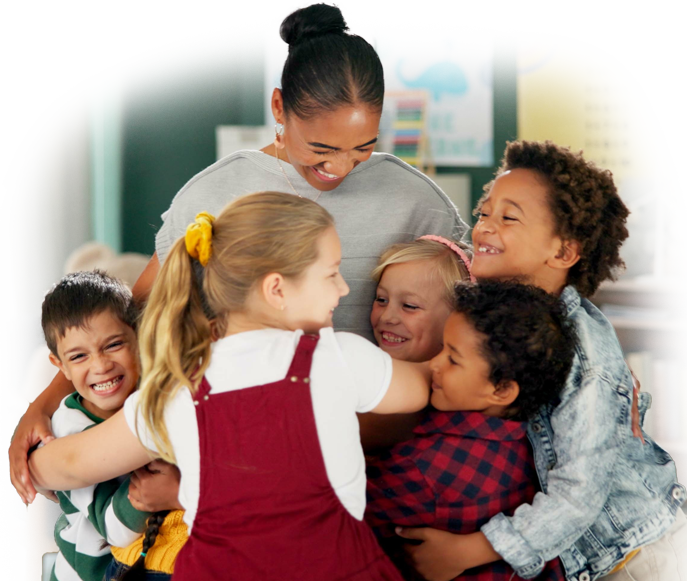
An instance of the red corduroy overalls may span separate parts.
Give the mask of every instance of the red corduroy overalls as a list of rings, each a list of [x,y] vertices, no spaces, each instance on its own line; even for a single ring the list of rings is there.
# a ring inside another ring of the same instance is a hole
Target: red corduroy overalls
[[[270,384],[211,395],[211,386],[204,378],[195,397],[200,443],[200,499],[190,538],[178,556],[173,581],[233,580],[238,581],[278,579],[282,581],[295,580],[331,581],[338,580],[371,581],[402,581],[401,576],[379,547],[370,528],[350,515],[340,502],[328,479],[317,433],[308,379],[318,336],[304,335],[300,341],[286,378]]]

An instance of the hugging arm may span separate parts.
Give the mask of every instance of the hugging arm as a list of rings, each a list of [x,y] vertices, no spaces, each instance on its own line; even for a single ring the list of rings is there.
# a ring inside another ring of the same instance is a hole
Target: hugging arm
[[[47,445],[35,451],[29,458],[29,469],[31,478],[35,487],[50,490],[74,490],[106,481],[136,469],[151,461],[151,453],[141,443],[129,427],[124,416],[124,411],[120,410],[114,416],[98,425],[79,433],[54,440]]]
[[[531,504],[521,505],[511,518],[499,513],[483,527],[482,531],[497,552],[524,578],[530,578],[540,573],[545,563],[569,548],[595,521],[601,512],[610,491],[614,469],[622,444],[618,429],[623,411],[627,409],[629,417],[630,401],[618,402],[624,397],[607,381],[596,374],[584,380],[578,390],[562,401],[551,416],[551,425],[556,437],[555,443],[556,465],[548,472],[547,492],[536,494]],[[633,437],[628,429],[627,437]]]
[[[510,518],[501,513],[495,516],[477,533],[466,535],[450,535],[438,530],[436,537],[426,538],[421,546],[428,554],[432,550],[435,563],[442,562],[449,564],[462,554],[472,556],[470,566],[477,566],[498,560],[499,556],[509,563],[521,578],[532,578],[541,573],[545,564],[570,547],[596,519],[602,510],[611,486],[612,474],[621,446],[617,432],[622,406],[614,399],[623,397],[607,382],[596,375],[585,380],[579,389],[561,402],[552,414],[551,423],[555,436],[556,465],[547,473],[547,493],[540,492],[536,494],[531,504],[522,504]],[[403,536],[409,538],[421,538],[412,531],[404,531]],[[489,544],[493,549],[491,555],[487,549]],[[431,580],[441,578],[428,576]]]
[[[382,399],[372,411],[379,414],[408,413],[421,410],[428,405],[431,379],[431,372],[428,362],[422,363],[414,363],[392,359],[392,376],[388,390]]]

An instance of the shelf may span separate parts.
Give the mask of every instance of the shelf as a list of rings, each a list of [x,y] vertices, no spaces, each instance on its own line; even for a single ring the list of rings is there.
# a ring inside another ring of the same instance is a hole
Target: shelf
[[[616,282],[604,282],[599,289],[600,292],[615,292],[638,293],[683,294],[687,296],[687,279],[684,283],[670,284],[660,284],[636,282],[630,278],[626,280],[620,280]]]
[[[687,319],[669,319],[666,321],[653,321],[645,319],[631,319],[623,317],[608,317],[608,319],[616,329],[644,329],[648,331],[664,331],[687,332]]]
[[[687,454],[687,440],[656,440],[656,443],[663,448],[664,448],[671,454]]]

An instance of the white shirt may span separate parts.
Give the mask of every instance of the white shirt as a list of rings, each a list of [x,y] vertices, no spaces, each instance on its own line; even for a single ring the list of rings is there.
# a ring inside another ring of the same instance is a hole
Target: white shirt
[[[356,335],[325,328],[320,331],[320,338],[313,356],[310,387],[318,436],[328,478],[341,503],[354,518],[362,520],[365,508],[365,465],[356,413],[373,410],[383,398],[390,384],[392,373],[392,362],[390,356],[368,341]],[[265,329],[230,335],[213,344],[211,362],[205,376],[211,387],[211,393],[219,393],[262,385],[281,380],[286,376],[302,332],[273,329]],[[184,520],[191,529],[197,511],[200,486],[200,460],[198,428],[195,407],[189,389],[181,389],[165,408],[165,421],[181,475],[179,500],[186,509]],[[140,437],[144,446],[154,451],[155,446],[137,410],[138,393],[134,393],[124,404],[125,416],[131,431],[136,433],[136,420],[138,415]]]

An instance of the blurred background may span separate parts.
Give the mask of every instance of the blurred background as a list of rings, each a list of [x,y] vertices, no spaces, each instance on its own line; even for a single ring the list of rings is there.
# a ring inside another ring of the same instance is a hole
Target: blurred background
[[[631,221],[631,236],[624,250],[628,268],[628,279],[603,289],[596,301],[606,306],[644,388],[654,393],[654,410],[648,418],[649,427],[677,459],[683,484],[687,481],[687,378],[682,364],[687,355],[687,283],[687,230],[680,182],[657,119],[641,86],[619,61],[598,48],[566,37],[536,33],[425,31],[355,28],[376,46],[384,64],[388,92],[379,149],[392,152],[431,175],[453,200],[467,222],[471,220],[471,210],[499,163],[508,139],[547,139],[584,151],[587,157],[612,170],[626,202],[636,204]],[[5,179],[7,194],[0,213],[0,326],[5,334],[3,384],[17,390],[13,408],[18,414],[47,380],[30,377],[27,368],[32,351],[41,341],[36,319],[43,292],[64,272],[73,268],[110,267],[124,252],[131,284],[154,250],[154,236],[174,195],[189,179],[221,157],[241,148],[262,148],[273,140],[274,129],[267,103],[278,81],[285,50],[274,27],[222,31],[176,42],[142,53],[89,79],[53,103],[36,122],[17,151]],[[657,63],[672,70],[687,87],[687,70],[679,57],[687,41],[687,19],[591,19],[586,22],[636,46]],[[49,561],[41,568],[42,554],[51,548],[51,510],[28,515],[5,478],[5,509],[16,541],[1,548],[12,552],[16,579],[48,579]],[[102,47],[58,55],[13,95],[0,120],[0,137],[33,96],[49,83],[95,57]],[[4,424],[3,475],[7,469],[7,420]],[[3,418],[9,413],[7,390],[3,390]],[[649,275],[643,283],[634,278]]]

